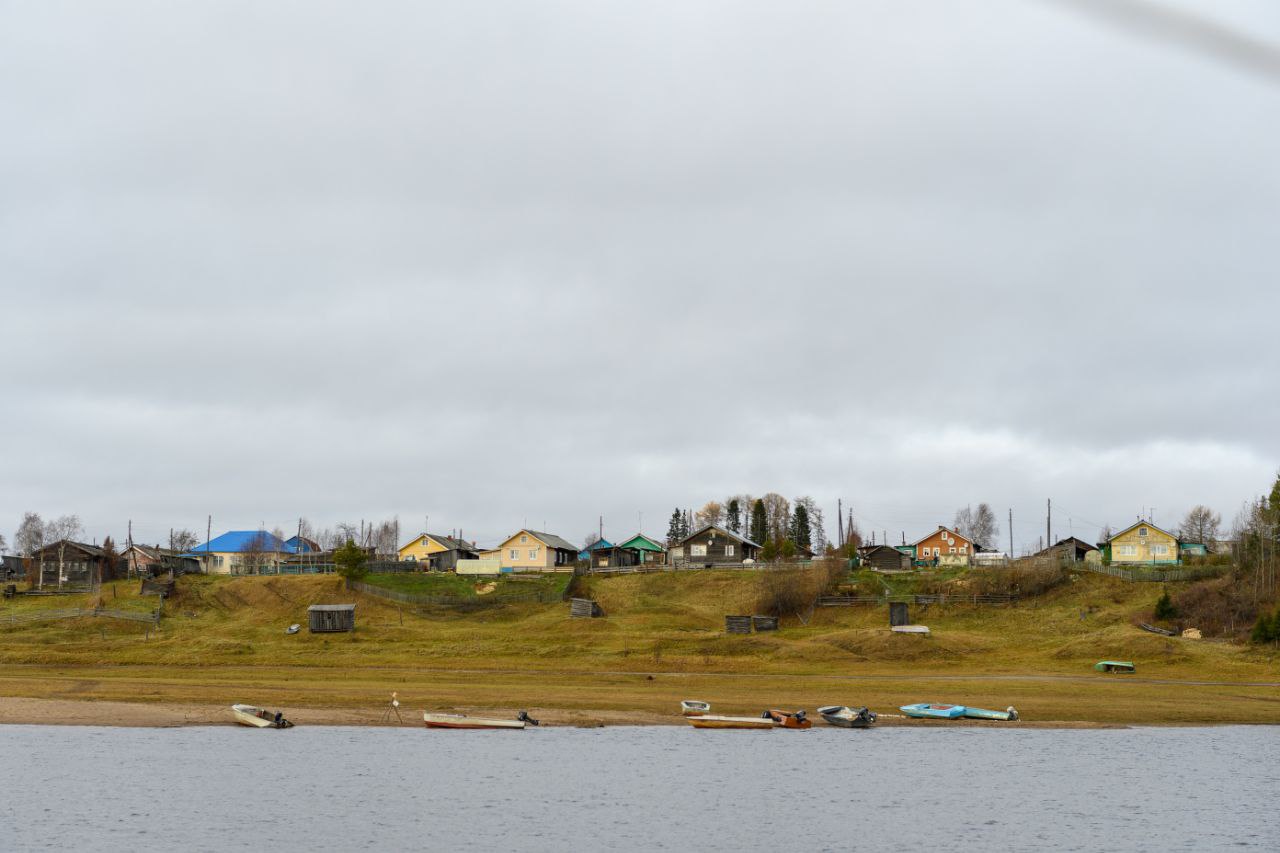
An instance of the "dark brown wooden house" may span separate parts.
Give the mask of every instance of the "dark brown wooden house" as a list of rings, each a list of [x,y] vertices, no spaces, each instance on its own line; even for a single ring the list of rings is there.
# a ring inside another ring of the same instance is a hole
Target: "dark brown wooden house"
[[[887,545],[872,545],[859,548],[859,555],[862,566],[881,571],[892,571],[911,570],[912,562],[910,555],[895,547]]]
[[[1087,561],[1089,553],[1098,551],[1097,547],[1075,537],[1069,537],[1059,541],[1050,547],[1039,552],[1034,556],[1041,557],[1057,557],[1060,561],[1072,563]]]
[[[94,545],[66,540],[60,540],[33,552],[30,556],[30,560],[35,569],[37,588],[74,586],[89,586],[97,579],[101,579],[104,560],[104,550]]]
[[[669,562],[676,567],[713,567],[719,565],[740,565],[746,561],[756,561],[762,546],[716,525],[706,525],[673,545],[668,550]]]

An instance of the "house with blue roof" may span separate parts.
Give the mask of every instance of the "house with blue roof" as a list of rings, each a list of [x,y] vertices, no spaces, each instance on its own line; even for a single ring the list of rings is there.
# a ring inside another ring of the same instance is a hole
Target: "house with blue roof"
[[[204,572],[210,574],[244,574],[277,573],[280,564],[286,555],[297,552],[298,544],[290,545],[273,534],[263,530],[241,530],[227,532],[194,548],[184,556],[198,559]]]

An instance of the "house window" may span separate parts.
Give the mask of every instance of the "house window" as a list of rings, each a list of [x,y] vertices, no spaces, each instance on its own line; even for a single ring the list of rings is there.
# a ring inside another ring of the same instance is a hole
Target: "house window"
[[[690,555],[693,557],[706,556],[707,548],[706,544],[694,544],[690,546]]]
[[[957,553],[957,549],[954,547],[949,548],[949,553],[953,554]]]
[[[958,549],[960,553],[965,553],[967,548],[968,547],[964,545],[960,545]]]
[[[1143,527],[1139,529],[1139,537],[1143,537],[1147,536],[1148,532],[1147,528]]]
[[[523,544],[527,543],[528,536],[522,535],[520,538],[520,543]]]
[[[735,556],[735,546],[732,544],[726,544],[724,550],[725,556]]]
[[[427,537],[423,537],[421,545],[425,547],[429,545],[429,541]]]
[[[509,554],[509,558],[512,560],[519,560],[519,553],[518,549],[510,549]]]
[[[536,560],[538,557],[538,549],[534,548],[535,549],[529,549],[528,554],[530,560]]]
[[[1168,545],[1156,544],[1151,546],[1152,554],[1158,556],[1166,556],[1168,553]]]
[[[683,557],[683,547],[678,546],[671,549],[670,553],[673,558],[679,558]]]
[[[1118,546],[1118,554],[1121,556],[1136,556],[1137,552],[1137,546],[1130,544],[1123,544]]]

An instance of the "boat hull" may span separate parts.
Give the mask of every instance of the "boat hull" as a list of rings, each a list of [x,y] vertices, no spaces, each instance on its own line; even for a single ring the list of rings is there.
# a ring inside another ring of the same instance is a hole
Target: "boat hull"
[[[709,713],[711,707],[709,703],[691,700],[686,700],[681,702],[682,715],[687,716],[700,716]]]
[[[491,718],[468,717],[464,715],[423,713],[424,724],[429,728],[454,729],[515,729],[522,730],[527,726],[523,720],[510,720]]]
[[[774,709],[763,712],[777,727],[800,730],[812,728],[813,722],[800,713],[792,713]]]
[[[230,706],[236,722],[249,727],[260,728],[274,728],[281,729],[291,727],[295,724],[281,717],[277,722],[275,715],[258,707],[240,704]]]
[[[999,711],[976,708],[966,706],[965,710],[964,717],[970,719],[980,719],[1000,721],[1015,721],[1019,719],[1017,711],[1011,706],[1004,711]]]
[[[909,717],[923,719],[956,719],[964,716],[966,710],[965,706],[939,703],[921,703],[912,705],[901,706],[900,710]]]
[[[715,715],[687,716],[686,721],[695,728],[704,729],[745,729],[768,730],[775,728],[776,724],[772,719],[757,717],[742,717]]]
[[[828,725],[849,728],[866,728],[874,724],[876,720],[876,714],[864,707],[855,709],[844,706],[825,706],[816,710]]]

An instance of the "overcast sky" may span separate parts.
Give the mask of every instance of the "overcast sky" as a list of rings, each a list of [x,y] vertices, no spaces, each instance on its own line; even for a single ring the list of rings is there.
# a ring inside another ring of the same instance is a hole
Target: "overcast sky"
[[[915,540],[967,503],[990,502],[1019,549],[1043,534],[1045,498],[1055,499],[1055,537],[1129,523],[1145,508],[1168,527],[1201,501],[1229,516],[1269,485],[1280,462],[1277,255],[1280,250],[1280,82],[1270,45],[1280,44],[1280,11],[1272,1],[1160,3],[1178,15],[1146,30],[1132,0],[1115,16],[1105,0],[561,3],[88,2],[0,2],[0,265],[4,313],[0,528],[10,540],[24,510],[82,516],[89,536],[165,540],[171,527],[242,529],[399,516],[406,536],[423,522],[491,544],[525,524],[579,541],[603,514],[607,536],[665,532],[670,511],[736,492],[810,494],[827,508],[829,533],[842,497],[864,527]]]

